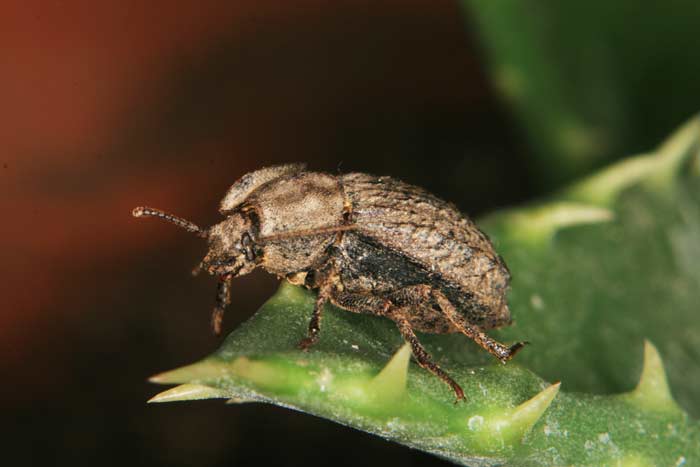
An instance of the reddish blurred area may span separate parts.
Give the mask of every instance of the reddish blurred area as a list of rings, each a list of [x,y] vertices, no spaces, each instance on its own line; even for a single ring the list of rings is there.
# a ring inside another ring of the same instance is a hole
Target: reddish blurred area
[[[142,203],[165,209],[207,226],[217,219],[217,200],[234,180],[249,170],[284,161],[301,160],[320,170],[358,170],[393,175],[430,188],[472,213],[517,199],[529,188],[511,167],[520,163],[516,155],[522,149],[486,83],[474,44],[457,4],[446,1],[321,2],[201,1],[142,2],[109,0],[99,1],[5,1],[0,18],[0,195],[4,252],[0,277],[4,305],[0,317],[0,367],[13,383],[3,387],[3,406],[21,421],[17,426],[42,438],[59,430],[66,439],[50,444],[60,458],[62,446],[111,446],[106,439],[133,441],[133,452],[149,448],[185,453],[156,454],[157,462],[186,464],[190,454],[202,465],[230,458],[226,447],[241,444],[206,430],[195,437],[199,447],[181,443],[193,433],[162,428],[163,419],[185,411],[187,420],[200,420],[197,409],[144,408],[143,401],[157,390],[144,383],[148,375],[208,354],[218,344],[208,334],[208,311],[213,301],[214,281],[190,278],[188,272],[206,249],[201,241],[167,225],[130,218],[131,208]],[[275,279],[258,273],[234,285],[234,301],[227,328],[248,317],[275,288]],[[283,437],[288,425],[310,423],[296,415],[285,419],[276,430]],[[131,437],[163,437],[144,446]],[[93,430],[97,419],[117,428]],[[375,444],[402,457],[404,450]],[[76,417],[67,425],[59,420],[70,412]],[[282,413],[267,412],[269,420],[279,420]],[[211,425],[220,428],[227,423],[222,417]],[[350,435],[336,431],[338,440]]]
[[[3,142],[3,192],[0,202],[7,221],[5,228],[5,307],[0,324],[1,358],[24,358],[23,351],[37,335],[33,330],[36,319],[55,320],[47,311],[71,313],[65,302],[81,287],[81,274],[93,264],[111,264],[118,256],[135,252],[139,242],[123,220],[137,196],[150,196],[156,202],[175,201],[185,209],[192,206],[191,198],[178,188],[193,180],[206,179],[206,169],[193,174],[181,169],[153,173],[153,164],[147,161],[155,154],[117,154],[113,147],[130,122],[130,113],[157,103],[159,82],[179,57],[206,49],[207,44],[220,38],[230,26],[237,9],[233,3],[226,8],[202,8],[195,2],[180,2],[163,9],[163,4],[135,2],[58,2],[31,1],[6,3],[0,22],[1,64],[0,90],[4,109],[0,117],[0,138]]]

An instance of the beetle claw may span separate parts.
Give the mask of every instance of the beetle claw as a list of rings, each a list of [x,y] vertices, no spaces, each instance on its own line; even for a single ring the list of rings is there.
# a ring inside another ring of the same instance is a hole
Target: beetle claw
[[[509,347],[509,351],[511,359],[516,353],[517,353],[525,346],[530,344],[530,342],[528,341],[522,341],[514,344]]]
[[[305,352],[308,351],[311,346],[315,343],[315,339],[311,338],[312,337],[308,337],[303,339],[299,342],[298,347],[301,350]]]
[[[455,398],[454,405],[458,405],[461,401],[466,403],[466,398],[462,389],[458,384],[456,384],[452,387],[455,393]]]

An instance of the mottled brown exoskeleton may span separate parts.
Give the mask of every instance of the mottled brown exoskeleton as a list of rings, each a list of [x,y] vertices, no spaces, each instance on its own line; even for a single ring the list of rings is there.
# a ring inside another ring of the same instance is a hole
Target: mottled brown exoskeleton
[[[208,239],[210,249],[196,271],[203,269],[220,278],[216,305],[212,315],[213,332],[219,334],[224,310],[230,301],[230,280],[260,267],[289,281],[318,292],[307,335],[299,344],[305,350],[317,341],[324,304],[328,302],[348,311],[384,316],[394,321],[405,340],[409,342],[419,365],[436,375],[453,389],[458,400],[465,398],[462,388],[433,361],[416,337],[415,331],[440,334],[460,332],[505,363],[523,346],[522,342],[507,347],[489,337],[482,331],[510,324],[510,314],[506,299],[510,277],[507,267],[484,234],[452,205],[419,188],[388,177],[378,177],[361,173],[338,175],[305,171],[302,163],[265,168],[245,175],[230,188],[219,207],[226,220],[205,230],[188,221],[152,208],[140,207],[133,210],[134,217],[160,217]]]

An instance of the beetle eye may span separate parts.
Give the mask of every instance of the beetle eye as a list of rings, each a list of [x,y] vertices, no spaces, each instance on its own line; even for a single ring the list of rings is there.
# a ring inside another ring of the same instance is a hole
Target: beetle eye
[[[253,247],[253,243],[251,238],[248,232],[245,232],[242,237],[241,241],[244,251],[246,259],[250,262],[255,261],[255,253]]]
[[[252,244],[252,240],[248,232],[244,232],[241,242],[244,247],[247,247],[251,245]]]
[[[251,262],[255,260],[255,255],[254,251],[252,247],[247,247],[245,250],[245,255],[247,260]]]

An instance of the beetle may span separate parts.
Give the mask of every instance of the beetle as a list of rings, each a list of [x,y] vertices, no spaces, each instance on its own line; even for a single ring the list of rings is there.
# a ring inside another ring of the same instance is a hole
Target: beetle
[[[347,311],[385,316],[395,322],[403,338],[408,342],[419,365],[438,377],[452,388],[458,401],[465,398],[461,386],[436,364],[417,338],[415,331],[439,334],[462,333],[505,364],[527,343],[520,342],[507,346],[489,337],[484,331],[510,324],[511,319],[506,297],[510,279],[509,271],[487,236],[453,205],[420,188],[392,178],[356,173],[336,175],[307,171],[304,164],[286,164],[263,168],[245,175],[232,185],[221,202],[219,209],[226,219],[208,229],[203,229],[189,221],[153,208],[139,206],[132,211],[134,217],[156,217],[170,222],[208,240],[209,251],[194,272],[202,270],[219,277],[217,296],[211,320],[214,333],[219,335],[225,307],[230,303],[230,285],[233,278],[244,275],[259,267],[292,283],[318,292],[306,337],[300,340],[299,348],[306,350],[318,340],[323,309],[327,302]]]

